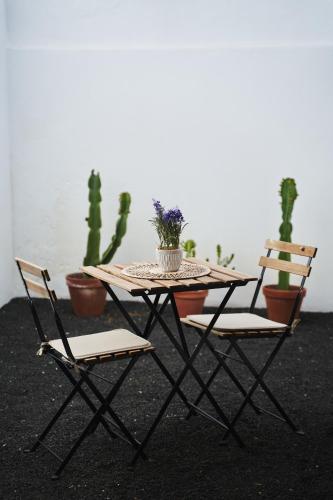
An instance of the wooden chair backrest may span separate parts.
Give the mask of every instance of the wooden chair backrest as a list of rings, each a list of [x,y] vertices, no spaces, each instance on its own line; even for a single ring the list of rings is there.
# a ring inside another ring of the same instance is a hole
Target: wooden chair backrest
[[[311,271],[311,266],[308,264],[303,264],[295,263],[277,258],[272,258],[268,256],[261,256],[259,262],[259,266],[276,270],[288,272],[292,274],[303,276],[305,278],[309,276]],[[272,250],[307,257],[309,261],[316,256],[317,251],[316,247],[309,246],[268,239],[265,244],[265,248],[270,252]]]
[[[47,283],[50,279],[47,269],[17,257],[15,259],[22,279],[25,286],[30,306],[35,323],[38,334],[42,343],[47,343],[48,339],[42,327],[40,319],[29,291],[34,292],[41,296],[49,299],[53,311],[54,319],[66,352],[69,358],[73,360],[75,359],[72,352],[63,326],[56,307],[57,298],[54,290],[49,288]],[[25,274],[32,275],[41,278],[39,282],[25,276]]]
[[[55,301],[57,300],[57,298],[54,290],[48,288],[46,282],[50,280],[49,274],[46,268],[41,267],[37,265],[20,258],[16,257],[15,259],[17,263],[21,273],[22,278],[28,290],[48,299]],[[25,274],[32,275],[37,277],[42,280],[38,282],[30,278],[25,276]]]

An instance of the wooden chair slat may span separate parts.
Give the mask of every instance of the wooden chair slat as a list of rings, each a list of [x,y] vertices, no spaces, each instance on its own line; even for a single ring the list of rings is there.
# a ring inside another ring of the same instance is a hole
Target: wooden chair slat
[[[289,273],[307,277],[309,276],[311,271],[311,267],[301,264],[291,262],[262,256],[259,262],[259,266],[281,271],[289,272]]]
[[[24,279],[24,280],[28,289],[40,295],[49,299],[49,294],[47,290],[43,284],[39,283],[36,282],[27,278]],[[54,290],[50,290],[50,293],[53,299],[56,300],[56,296]]]
[[[131,284],[130,282],[112,275],[112,274],[106,272],[93,266],[82,266],[80,269],[85,273],[107,283],[112,285],[117,286],[130,292],[143,291],[146,289],[142,286]]]
[[[16,257],[15,260],[19,263],[21,270],[25,272],[41,278],[43,278],[43,275],[48,282],[50,279],[47,269],[39,266],[20,258]]]
[[[285,252],[288,253],[298,255],[309,257],[315,257],[317,252],[317,248],[312,246],[308,246],[299,244],[286,242],[277,240],[267,239],[265,243],[265,248],[268,249]]]

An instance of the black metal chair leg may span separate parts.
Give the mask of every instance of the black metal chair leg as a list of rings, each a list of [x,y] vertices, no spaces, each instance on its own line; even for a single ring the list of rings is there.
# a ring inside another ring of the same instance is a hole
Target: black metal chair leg
[[[33,452],[39,447],[41,443],[46,437],[50,431],[53,426],[59,418],[65,409],[78,391],[78,386],[82,385],[83,381],[81,378],[74,387],[63,403],[57,411],[56,413],[39,436],[33,446],[29,449],[23,450],[26,452]]]
[[[290,426],[293,431],[298,432],[299,430],[295,424],[292,421],[276,398],[266,384],[263,379],[265,372],[262,374],[257,372],[257,371],[249,361],[248,359],[236,342],[235,345],[235,349],[246,365],[258,382],[258,386],[259,384],[265,392],[268,397],[272,402],[282,416],[285,422]],[[276,351],[272,360],[273,361],[278,351],[282,345],[282,341],[281,344],[279,342],[277,351]],[[283,342],[286,337],[282,337]]]
[[[227,364],[225,360],[223,355],[216,351],[209,339],[206,339],[206,344],[211,352],[214,356],[218,362],[239,390],[243,396],[246,396],[247,392],[246,390],[240,382]],[[248,402],[256,414],[260,414],[260,410],[258,408],[253,402],[251,397]],[[233,348],[233,344],[231,343],[225,354],[228,355],[232,348]],[[196,329],[196,330],[200,337],[203,335],[200,329]]]
[[[113,420],[114,420],[128,440],[132,445],[135,449],[139,449],[141,443],[135,439],[122,421],[118,416],[114,410],[110,406],[110,401],[113,399],[114,395],[113,393],[118,390],[119,379],[106,398],[104,398],[102,394],[89,378],[86,373],[81,376],[83,376],[87,384],[94,393],[101,403],[101,407],[96,414],[103,415],[103,413],[108,412]],[[142,454],[143,458],[148,458],[143,454]],[[91,427],[95,424],[91,423]],[[95,423],[99,421],[96,419]]]
[[[273,350],[262,369],[261,369],[259,373],[255,370],[243,352],[238,345],[236,341],[231,341],[235,349],[248,368],[255,377],[255,382],[249,390],[246,395],[239,409],[236,414],[232,420],[232,425],[235,425],[238,420],[243,412],[251,397],[259,385],[261,385],[268,396],[283,416],[286,423],[288,423],[292,429],[297,433],[298,429],[285,412],[281,406],[263,381],[264,376],[274,359],[281,347],[286,337],[282,336]],[[223,441],[226,440],[229,434],[228,429],[223,436]]]
[[[76,379],[73,376],[70,370],[66,365],[66,364],[59,360],[58,358],[54,357],[54,358],[58,365],[62,370],[69,380],[75,387],[76,383]],[[94,414],[97,410],[97,408],[87,395],[82,388],[80,383],[77,388],[77,391],[88,406]],[[110,436],[115,439],[118,437],[110,428],[106,420],[102,417],[100,421],[103,426]],[[87,368],[87,372],[90,373],[94,367],[92,366]],[[83,383],[83,378],[81,375],[80,379]],[[91,429],[91,432],[94,432],[95,429]]]

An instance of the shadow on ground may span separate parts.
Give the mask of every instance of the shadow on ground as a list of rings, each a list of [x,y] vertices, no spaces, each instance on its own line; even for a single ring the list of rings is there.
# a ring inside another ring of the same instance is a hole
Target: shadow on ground
[[[248,447],[241,450],[232,439],[225,447],[220,446],[221,430],[198,415],[185,421],[186,410],[178,398],[174,399],[147,450],[150,458],[148,462],[139,461],[135,468],[128,467],[133,451],[118,439],[111,441],[101,426],[85,442],[58,482],[51,481],[50,477],[57,464],[55,459],[41,448],[33,454],[23,454],[23,448],[32,443],[36,434],[54,413],[69,391],[69,385],[48,357],[35,357],[38,346],[28,307],[23,299],[15,299],[0,310],[0,375],[1,393],[0,410],[1,442],[0,497],[6,499],[129,499],[133,500],[206,499],[331,499],[333,495],[333,414],[332,410],[333,348],[333,314],[305,313],[296,335],[287,341],[265,380],[292,417],[307,434],[302,437],[295,434],[284,424],[265,416],[257,417],[250,408],[244,414],[238,428]],[[149,356],[138,362],[118,396],[114,406],[139,439],[143,437],[169,390],[169,385]],[[108,304],[107,313],[97,319],[78,319],[72,315],[69,301],[59,301],[60,309],[67,330],[73,335],[105,330],[126,325],[112,304]],[[49,445],[58,449],[59,455],[64,453],[88,418],[87,407],[76,398],[48,440]],[[232,415],[241,399],[231,382],[221,373],[212,387],[213,392],[222,404],[228,416]],[[156,329],[151,337],[163,360],[175,375],[183,366],[179,357],[161,330]],[[259,367],[271,350],[274,340],[244,341],[244,349]],[[216,365],[208,351],[202,351],[196,365],[206,379]],[[125,303],[136,321],[143,326],[146,311],[141,303]],[[102,372],[115,379],[125,365],[123,361],[101,366]],[[39,306],[50,338],[56,334],[48,314],[48,304],[41,300]],[[197,385],[187,378],[183,387],[191,397],[197,394]],[[250,385],[251,378],[245,370],[237,364],[236,368],[244,384]],[[185,331],[192,347],[195,342],[195,334],[190,330]],[[259,390],[256,400],[267,404]],[[206,400],[203,408],[210,409]]]

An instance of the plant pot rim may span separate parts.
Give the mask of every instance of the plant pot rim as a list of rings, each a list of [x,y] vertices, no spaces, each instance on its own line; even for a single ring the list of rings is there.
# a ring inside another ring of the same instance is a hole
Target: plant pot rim
[[[290,285],[290,286],[288,290],[283,290],[278,288],[278,285],[274,284],[270,284],[268,285],[264,285],[262,289],[264,295],[266,296],[284,298],[282,297],[289,298],[293,298],[297,296],[299,291],[299,286],[294,285]],[[306,288],[303,288],[301,293],[303,297],[304,296],[306,295]]]
[[[187,300],[194,299],[194,300],[208,296],[208,290],[191,290],[193,291],[175,292],[174,291],[174,296]]]
[[[180,247],[176,248],[169,248],[171,249],[165,248],[161,248],[157,247],[156,250],[160,252],[176,252],[183,251]]]
[[[99,288],[104,287],[99,279],[93,277],[89,277],[82,272],[74,272],[76,273],[71,273],[66,275],[66,282],[69,287],[82,288]]]

